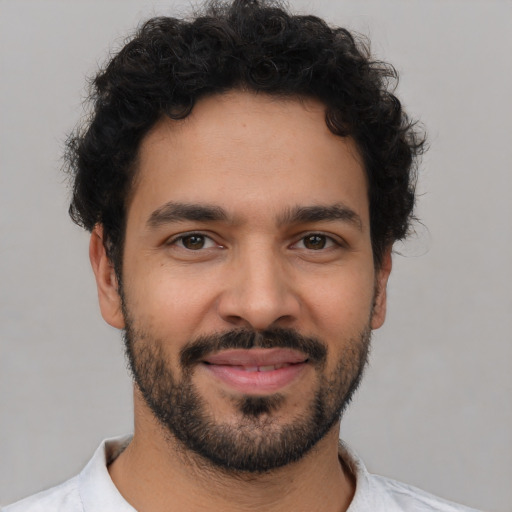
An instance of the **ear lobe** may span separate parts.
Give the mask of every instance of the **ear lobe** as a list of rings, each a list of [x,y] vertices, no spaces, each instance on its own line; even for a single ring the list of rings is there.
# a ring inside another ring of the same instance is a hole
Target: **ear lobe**
[[[91,234],[89,249],[89,255],[91,264],[95,277],[97,286],[99,305],[102,316],[107,323],[116,328],[121,329],[125,327],[121,304],[121,298],[118,291],[118,284],[115,272],[114,267],[107,254],[103,241],[103,231],[102,226],[97,224]]]
[[[381,327],[385,321],[387,305],[387,283],[392,267],[391,247],[386,249],[382,259],[382,263],[379,269],[377,269],[375,288],[374,308],[373,309],[371,321],[371,329],[377,329]]]

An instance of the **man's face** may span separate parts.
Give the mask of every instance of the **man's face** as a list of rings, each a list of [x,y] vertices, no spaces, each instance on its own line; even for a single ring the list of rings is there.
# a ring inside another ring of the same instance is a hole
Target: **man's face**
[[[118,303],[102,299],[102,311],[109,324],[126,328],[127,348],[136,383],[152,414],[187,448],[228,469],[258,471],[270,469],[298,459],[338,423],[340,412],[355,388],[365,364],[371,329],[381,326],[385,312],[385,286],[389,271],[389,256],[381,271],[375,272],[371,246],[367,186],[363,168],[353,141],[334,136],[325,125],[323,105],[310,100],[285,100],[239,92],[200,100],[189,117],[181,121],[161,120],[142,142],[137,177],[128,211],[122,273],[122,313]]]

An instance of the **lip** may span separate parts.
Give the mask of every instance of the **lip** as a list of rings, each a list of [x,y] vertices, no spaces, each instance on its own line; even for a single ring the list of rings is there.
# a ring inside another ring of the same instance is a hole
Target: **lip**
[[[296,350],[281,348],[264,349],[258,348],[253,348],[248,350],[242,349],[229,349],[208,356],[204,358],[204,362],[213,365],[246,366],[250,367],[259,366],[267,366],[274,365],[303,363],[307,360],[307,356],[303,353]]]
[[[278,392],[297,379],[307,368],[307,356],[299,351],[279,348],[271,349],[256,349],[246,350],[236,349],[223,351],[206,357],[203,362],[202,368],[216,379],[234,390],[245,394],[256,395],[261,395]]]

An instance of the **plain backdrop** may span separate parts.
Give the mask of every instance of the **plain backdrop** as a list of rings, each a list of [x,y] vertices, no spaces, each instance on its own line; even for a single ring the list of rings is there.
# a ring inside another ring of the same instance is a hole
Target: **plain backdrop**
[[[363,457],[370,471],[405,481],[439,495],[492,512],[512,511],[512,227],[512,29],[512,2],[505,0],[337,0],[292,1],[295,10],[319,14],[334,24],[350,27],[370,37],[375,55],[394,64],[402,75],[398,92],[410,114],[420,118],[428,129],[431,149],[422,163],[417,233],[410,243],[398,247],[389,289],[389,313],[386,325],[375,334],[370,369],[342,424],[342,437]],[[126,371],[120,334],[103,323],[98,311],[95,288],[87,257],[88,236],[67,218],[68,192],[60,169],[64,139],[81,115],[86,80],[139,22],[152,15],[184,12],[188,3],[135,0],[0,0],[0,432],[0,503],[4,504],[59,482],[79,471],[102,439],[132,430],[131,384]]]

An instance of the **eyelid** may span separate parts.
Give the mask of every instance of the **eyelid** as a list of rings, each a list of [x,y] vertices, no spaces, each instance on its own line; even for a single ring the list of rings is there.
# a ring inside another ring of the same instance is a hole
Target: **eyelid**
[[[327,242],[329,245],[322,249],[316,250],[319,252],[322,250],[326,250],[334,246],[342,248],[348,247],[347,242],[341,237],[332,233],[328,233],[321,231],[312,230],[312,231],[303,232],[297,236],[296,241],[291,244],[292,248],[301,242],[305,239],[312,236],[316,236],[325,237]],[[303,248],[307,250],[309,249]]]
[[[163,245],[172,246],[177,246],[183,249],[192,252],[190,249],[188,249],[182,245],[178,246],[177,243],[181,241],[185,238],[193,236],[200,236],[207,240],[211,241],[212,247],[207,247],[199,249],[201,250],[208,249],[214,247],[212,246],[220,247],[224,246],[216,241],[213,236],[202,231],[194,231],[182,232],[172,236],[165,241]]]
[[[342,248],[348,246],[347,242],[338,235],[321,231],[312,230],[301,233],[294,238],[295,240],[289,247],[294,248],[307,237],[318,235],[317,236],[325,237],[329,245],[322,250],[330,249],[334,245]],[[170,246],[174,245],[186,238],[192,236],[200,236],[211,242],[215,247],[224,248],[224,245],[216,241],[214,235],[197,230],[190,230],[192,231],[182,232],[170,237],[164,241],[164,245]],[[185,247],[181,246],[184,250],[190,250]],[[201,250],[207,249],[213,247],[206,247]]]

